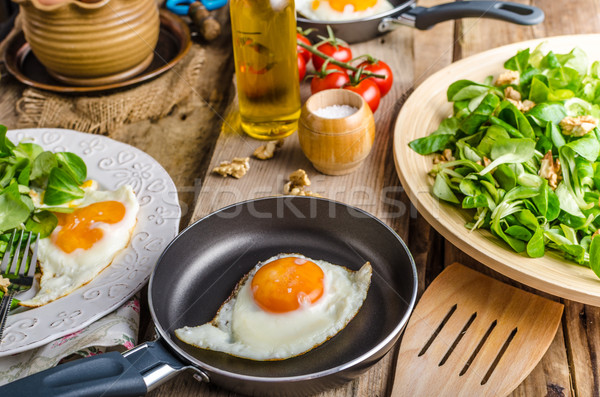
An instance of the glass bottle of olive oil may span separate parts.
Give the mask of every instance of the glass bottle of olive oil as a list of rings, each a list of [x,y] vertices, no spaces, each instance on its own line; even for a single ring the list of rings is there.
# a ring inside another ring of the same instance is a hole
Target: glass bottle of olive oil
[[[231,0],[230,5],[233,44],[237,82],[238,97],[242,128],[249,135],[258,139],[278,139],[290,135],[296,130],[301,106],[300,101],[296,47],[296,24],[294,0]]]

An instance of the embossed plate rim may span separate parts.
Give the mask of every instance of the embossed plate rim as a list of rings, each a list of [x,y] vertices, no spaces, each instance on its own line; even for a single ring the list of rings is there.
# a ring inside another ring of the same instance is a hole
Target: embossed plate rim
[[[10,130],[7,135],[14,143],[26,137],[43,146],[46,150],[74,152],[83,158],[88,168],[88,178],[97,180],[102,188],[113,189],[125,183],[131,183],[141,204],[137,224],[133,232],[131,241],[127,248],[116,257],[112,264],[91,282],[65,297],[44,306],[14,314],[9,316],[4,340],[0,345],[0,357],[22,352],[35,348],[81,329],[114,310],[142,288],[147,282],[159,256],[178,232],[181,213],[175,184],[161,165],[148,154],[134,147],[101,135],[94,135],[66,129],[52,128]],[[12,342],[7,346],[5,341],[12,336]],[[23,339],[16,340],[16,335]]]

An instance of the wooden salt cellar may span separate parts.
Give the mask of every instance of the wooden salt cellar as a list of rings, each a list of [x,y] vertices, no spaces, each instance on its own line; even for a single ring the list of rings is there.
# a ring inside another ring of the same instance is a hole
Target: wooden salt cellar
[[[298,131],[299,142],[304,153],[318,171],[330,175],[343,175],[355,171],[369,154],[375,138],[375,125],[373,115],[368,105],[361,96],[351,91],[340,89],[332,89],[319,92],[310,97],[303,106],[299,122]],[[347,105],[357,108],[356,112],[346,117],[338,118],[324,118],[317,115],[314,111],[333,105]]]

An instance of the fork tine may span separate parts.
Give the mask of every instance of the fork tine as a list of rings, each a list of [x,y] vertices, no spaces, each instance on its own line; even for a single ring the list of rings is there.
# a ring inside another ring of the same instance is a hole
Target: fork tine
[[[6,250],[3,256],[2,262],[0,264],[0,273],[2,273],[6,272],[8,263],[11,255],[12,247],[13,242],[16,235],[16,229],[13,229],[13,233],[12,231],[11,237],[7,245]]]
[[[27,261],[29,254],[29,250],[32,233],[31,231],[30,231],[27,238],[26,245],[23,252],[23,256],[20,264],[18,268],[18,274],[23,275],[27,274],[26,273],[27,265]]]
[[[37,259],[38,247],[38,243],[40,235],[39,232],[36,236],[33,247],[33,251],[27,274],[28,277],[33,277],[35,273]]]
[[[23,230],[22,229],[19,238],[19,240],[14,251],[12,261],[7,270],[7,274],[13,273],[17,275],[18,269],[16,266],[18,262],[21,244],[25,231]]]

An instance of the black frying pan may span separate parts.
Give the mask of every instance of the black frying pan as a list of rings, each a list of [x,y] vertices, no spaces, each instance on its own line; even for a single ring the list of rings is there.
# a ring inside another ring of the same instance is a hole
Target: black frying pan
[[[364,211],[329,200],[305,197],[275,197],[249,201],[229,206],[198,221],[177,236],[161,256],[151,277],[149,287],[149,307],[159,335],[158,341],[146,343],[122,355],[114,352],[72,362],[0,387],[0,395],[87,396],[141,396],[184,369],[194,369],[196,378],[245,394],[308,395],[343,383],[357,376],[379,360],[396,342],[415,304],[417,281],[414,262],[405,244],[392,229]],[[210,321],[236,284],[258,262],[277,254],[290,252],[343,265],[356,270],[367,260],[371,262],[374,272],[366,301],[356,317],[337,335],[322,345],[303,355],[283,361],[267,362],[252,361],[192,347],[177,340],[173,332],[178,327],[199,325]]]
[[[523,25],[534,25],[543,22],[544,14],[542,10],[536,7],[517,3],[502,1],[460,1],[427,8],[415,6],[416,0],[388,0],[395,8],[387,12],[353,21],[316,21],[307,19],[299,15],[297,19],[298,25],[304,28],[311,28],[316,29],[317,33],[327,37],[326,26],[330,24],[335,35],[349,43],[365,41],[392,30],[399,25],[415,27],[422,30],[428,29],[439,22],[466,17],[492,18]]]

